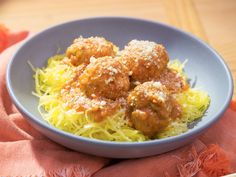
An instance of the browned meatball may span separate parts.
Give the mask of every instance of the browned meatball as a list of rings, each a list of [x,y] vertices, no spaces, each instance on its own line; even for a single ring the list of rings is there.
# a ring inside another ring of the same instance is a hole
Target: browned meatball
[[[103,98],[98,98],[96,99],[92,98],[88,98],[80,89],[77,85],[78,82],[75,79],[73,82],[67,83],[61,91],[60,96],[63,101],[68,108],[72,108],[76,110],[78,112],[85,112],[86,110],[86,114],[91,117],[94,121],[99,122],[103,120],[109,116],[114,114],[122,105],[121,106],[121,101],[119,100],[114,101],[109,99]]]
[[[116,52],[117,51],[115,51],[117,47],[110,42],[105,39],[106,38],[98,37],[94,37],[86,38],[80,37],[76,39],[75,39],[72,45],[67,48],[66,55],[71,63],[76,66],[83,63],[88,64],[90,63],[90,59],[92,56],[96,58],[106,56],[114,56]]]
[[[121,97],[126,95],[130,85],[129,79],[128,72],[127,68],[118,60],[111,57],[103,57],[101,58],[95,59],[85,68],[84,72],[80,75],[79,80],[81,90],[85,92],[87,96],[94,97],[103,97],[114,100],[117,98]]]
[[[133,80],[138,81],[142,83],[148,81],[154,80],[159,77],[162,72],[167,66],[167,64],[169,60],[167,53],[165,49],[162,45],[158,44],[154,43],[156,42],[144,41],[132,40],[132,41],[128,43],[124,50],[120,52],[120,54],[122,58],[122,63],[126,65],[129,69],[131,72],[131,76]]]
[[[181,92],[189,88],[189,86],[186,80],[176,71],[172,69],[165,69],[162,73],[158,79],[162,84],[166,86],[166,87],[170,92],[175,93]]]
[[[163,118],[157,114],[158,113],[154,111],[150,108],[141,108],[143,109],[138,109],[134,110],[131,114],[131,120],[133,124],[136,129],[141,131],[146,135],[150,137],[152,137],[156,133],[161,130],[168,125],[169,121],[167,120],[169,119]]]
[[[158,132],[166,127],[173,118],[178,118],[181,114],[181,108],[174,99],[169,93],[165,86],[159,82],[155,82],[151,81],[152,82],[146,82],[137,86],[128,96],[128,104],[130,108],[130,115],[131,121],[135,128],[141,131],[146,135],[150,137],[154,136]]]

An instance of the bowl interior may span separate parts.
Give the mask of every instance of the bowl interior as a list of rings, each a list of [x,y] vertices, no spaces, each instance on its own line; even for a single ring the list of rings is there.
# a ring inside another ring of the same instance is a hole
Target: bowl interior
[[[36,67],[41,67],[45,66],[48,58],[56,54],[59,48],[62,54],[75,38],[81,35],[85,37],[96,36],[102,36],[116,44],[122,49],[126,43],[133,39],[148,40],[163,44],[167,49],[170,59],[178,59],[182,61],[188,59],[185,70],[191,80],[197,79],[196,87],[208,92],[211,98],[211,104],[205,116],[191,131],[207,124],[223,113],[232,96],[232,81],[231,76],[226,66],[217,53],[216,53],[204,43],[192,36],[176,29],[162,24],[126,18],[95,18],[91,19],[88,19],[66,23],[46,30],[33,37],[29,40],[17,51],[10,64],[8,70],[8,86],[14,100],[18,106],[26,112],[33,116],[34,119],[42,119],[37,109],[38,103],[38,99],[30,93],[35,90],[34,85],[33,72],[27,63],[28,60]]]

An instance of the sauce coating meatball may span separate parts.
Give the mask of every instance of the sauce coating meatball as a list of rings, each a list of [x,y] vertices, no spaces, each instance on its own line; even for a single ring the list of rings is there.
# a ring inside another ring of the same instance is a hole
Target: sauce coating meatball
[[[96,58],[106,56],[114,56],[116,52],[115,51],[117,47],[110,42],[105,39],[106,38],[100,37],[94,37],[86,38],[80,37],[76,39],[75,39],[72,45],[68,47],[66,51],[66,55],[71,63],[76,66],[81,64],[83,63],[88,64],[90,63],[90,59],[92,56]]]
[[[170,94],[166,87],[159,82],[155,82],[151,81],[152,82],[146,82],[135,87],[133,91],[129,95],[127,99],[128,103],[130,109],[129,114],[134,127],[139,130],[143,132],[146,136],[152,137],[158,132],[164,129],[168,125],[171,120],[175,118],[180,117],[181,113],[181,108],[178,104]]]
[[[124,50],[120,52],[122,60],[122,63],[126,65],[127,67],[131,72],[131,78],[136,81],[138,81],[142,83],[148,81],[154,80],[159,77],[162,72],[166,67],[169,60],[169,58],[165,49],[164,46],[154,43],[156,42],[144,41],[132,40],[132,41],[128,43]]]
[[[164,85],[165,85],[168,90],[173,93],[176,93],[181,92],[188,89],[189,87],[189,86],[186,80],[176,71],[172,69],[168,69],[168,68],[164,70],[160,76],[161,77],[157,80],[159,81]]]
[[[74,109],[78,112],[82,112],[86,111],[87,115],[91,116],[94,120],[94,121],[99,122],[103,120],[109,116],[114,114],[121,106],[121,104],[119,100],[115,101],[103,98],[92,99],[83,94],[80,89],[76,86],[78,82],[74,81],[66,85],[65,86],[61,91],[61,97],[64,102],[66,102],[68,107]]]
[[[87,96],[92,97],[102,97],[114,100],[120,97],[127,95],[130,85],[129,79],[128,72],[127,68],[118,60],[114,58],[110,57],[104,57],[100,58],[95,59],[94,57],[92,62],[85,68],[84,72],[80,75],[79,80],[81,90],[85,92]]]

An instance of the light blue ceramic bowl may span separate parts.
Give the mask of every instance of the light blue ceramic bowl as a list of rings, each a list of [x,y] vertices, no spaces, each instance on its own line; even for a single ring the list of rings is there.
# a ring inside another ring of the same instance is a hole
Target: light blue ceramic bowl
[[[233,84],[230,72],[223,60],[212,48],[202,41],[190,34],[170,26],[154,22],[138,19],[118,17],[99,17],[74,21],[55,26],[43,31],[27,40],[16,52],[8,66],[7,73],[7,86],[12,99],[19,110],[29,122],[34,127],[39,131],[52,140],[69,148],[82,152],[99,156],[118,158],[134,158],[154,155],[166,152],[177,148],[191,142],[206,130],[219,119],[226,109],[231,99],[233,91]],[[66,47],[69,46],[73,39],[81,35],[85,37],[96,36],[102,36],[113,42],[122,48],[129,41],[133,39],[146,40],[154,41],[162,44],[166,47],[171,59],[179,59],[183,61],[188,58],[188,62],[185,69],[189,77],[193,79],[197,77],[196,87],[200,88],[208,92],[211,98],[211,103],[207,113],[198,124],[187,132],[178,136],[163,139],[144,142],[126,143],[128,142],[110,142],[91,139],[77,136],[64,132],[53,127],[44,121],[37,110],[38,103],[38,99],[31,94],[34,89],[34,81],[32,77],[33,73],[27,63],[28,59],[34,66],[41,67],[46,65],[48,57],[53,56],[59,47],[65,51]]]

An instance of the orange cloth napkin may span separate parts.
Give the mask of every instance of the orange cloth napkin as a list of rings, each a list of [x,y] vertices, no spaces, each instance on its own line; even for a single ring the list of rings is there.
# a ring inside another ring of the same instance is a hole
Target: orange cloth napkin
[[[0,24],[0,53],[5,49],[18,42],[22,40],[26,37],[27,37],[28,33],[28,31],[12,32],[6,27],[2,24]]]
[[[115,160],[98,157],[93,156],[73,151],[63,147],[51,141],[31,127],[23,117],[16,109],[10,100],[9,96],[6,89],[5,75],[6,71],[6,66],[12,54],[16,50],[17,44],[3,52],[0,56],[0,176],[20,176],[24,177],[28,176],[47,177],[139,177],[173,177],[177,176],[186,177],[207,177],[215,177],[231,173],[236,171],[236,102],[232,102],[231,106],[226,112],[221,120],[212,127],[198,139],[191,144],[173,151],[164,154],[146,158],[127,160]],[[15,39],[23,39],[27,35],[18,32]],[[0,47],[2,41],[0,37]]]

